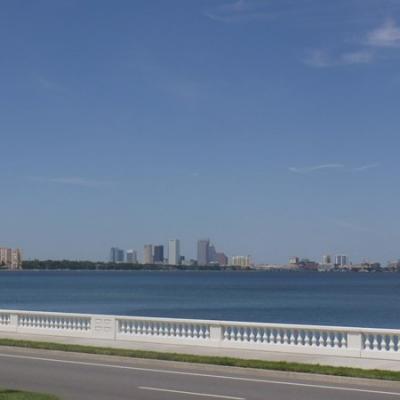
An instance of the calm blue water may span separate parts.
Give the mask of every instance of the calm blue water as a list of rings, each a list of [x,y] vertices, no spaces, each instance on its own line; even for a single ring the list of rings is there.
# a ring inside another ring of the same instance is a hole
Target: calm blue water
[[[157,316],[270,322],[400,328],[400,274],[366,274],[346,273],[340,274],[269,272],[68,272],[0,272],[0,308],[130,315]]]

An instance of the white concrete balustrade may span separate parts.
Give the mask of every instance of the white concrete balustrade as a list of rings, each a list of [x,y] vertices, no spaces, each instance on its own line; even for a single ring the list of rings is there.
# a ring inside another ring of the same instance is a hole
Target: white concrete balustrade
[[[10,314],[6,313],[0,313],[0,326],[8,326],[10,323]]]
[[[381,359],[400,360],[400,330],[298,325],[235,322],[221,321],[135,317],[20,311],[0,310],[0,332],[10,332],[9,337],[13,337],[11,333],[31,335],[33,340],[35,335],[69,337],[107,340],[109,344],[115,343],[121,346],[129,342],[165,343],[173,345],[187,345],[211,347],[223,349],[244,349],[271,352],[278,352],[364,358],[369,359]]]

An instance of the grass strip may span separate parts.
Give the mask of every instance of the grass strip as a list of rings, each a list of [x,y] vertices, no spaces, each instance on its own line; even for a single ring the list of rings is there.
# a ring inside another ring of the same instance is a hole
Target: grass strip
[[[59,351],[124,357],[146,359],[162,360],[180,362],[249,368],[280,371],[306,373],[348,377],[385,380],[396,381],[400,381],[400,372],[374,369],[371,370],[367,369],[331,366],[316,364],[299,363],[279,361],[271,361],[251,359],[244,359],[229,357],[197,355],[174,353],[150,351],[111,348],[58,343],[8,339],[0,339],[0,346],[6,346]]]
[[[50,395],[42,394],[38,393],[24,392],[15,390],[7,389],[0,388],[0,400],[58,400],[58,398],[54,396]]]

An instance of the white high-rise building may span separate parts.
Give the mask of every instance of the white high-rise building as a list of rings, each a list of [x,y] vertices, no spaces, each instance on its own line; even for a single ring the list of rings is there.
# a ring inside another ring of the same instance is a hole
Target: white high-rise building
[[[335,264],[339,266],[344,266],[348,264],[348,260],[346,255],[337,255],[335,258]]]
[[[153,262],[153,245],[149,244],[144,246],[143,264],[152,264]]]
[[[126,253],[126,262],[130,264],[136,264],[138,263],[137,252],[133,250],[127,250]]]
[[[180,241],[176,239],[172,239],[174,240],[169,240],[168,251],[168,264],[171,265],[179,265],[181,260],[179,259],[181,258],[180,253]]]

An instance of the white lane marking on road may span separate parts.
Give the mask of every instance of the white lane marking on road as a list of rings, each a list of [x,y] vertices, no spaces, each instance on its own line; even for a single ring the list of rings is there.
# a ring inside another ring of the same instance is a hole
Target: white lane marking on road
[[[233,400],[246,400],[245,398],[229,396],[225,395],[210,394],[193,392],[184,391],[167,389],[161,388],[150,387],[142,386],[137,387],[142,390],[154,391],[172,393],[190,395],[192,396],[207,397],[224,399]]]
[[[400,392],[393,392],[372,390],[346,387],[323,385],[271,380],[254,378],[236,377],[221,375],[216,375],[188,372],[137,367],[89,362],[74,361],[30,356],[26,356],[0,353],[0,357],[49,362],[55,363],[95,367],[119,369],[154,373],[193,376],[216,379],[237,381],[272,384],[299,387],[306,387],[310,388],[331,390],[355,392],[377,394],[400,397]]]

